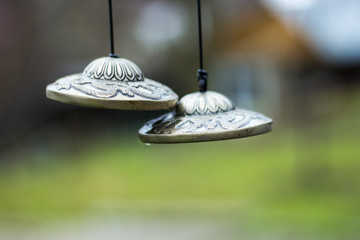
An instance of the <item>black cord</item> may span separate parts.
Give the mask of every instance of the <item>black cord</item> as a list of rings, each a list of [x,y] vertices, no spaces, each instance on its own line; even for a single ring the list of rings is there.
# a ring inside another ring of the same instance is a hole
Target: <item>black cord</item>
[[[110,54],[109,56],[114,58],[118,58],[119,57],[115,54],[114,45],[114,41],[113,26],[113,22],[112,5],[112,0],[108,0],[109,10],[110,29]]]
[[[201,6],[201,0],[197,0],[198,10],[198,21],[199,41],[199,50],[200,68],[197,73],[198,79],[198,81],[200,92],[205,92],[207,89],[207,73],[203,68],[203,48],[202,29],[202,25]]]
[[[201,0],[197,0],[198,8],[198,25],[199,41],[199,51],[200,65],[200,69],[203,69],[203,55],[202,38],[202,24],[201,7]]]

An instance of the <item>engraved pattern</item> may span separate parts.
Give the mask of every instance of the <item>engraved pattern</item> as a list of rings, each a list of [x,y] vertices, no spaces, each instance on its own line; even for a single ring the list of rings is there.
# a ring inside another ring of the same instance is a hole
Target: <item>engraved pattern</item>
[[[213,114],[221,112],[226,112],[235,109],[235,107],[231,101],[225,96],[219,93],[211,91],[204,92],[197,92],[189,94],[183,97],[180,101],[177,107],[176,111],[177,115],[200,115]]]
[[[261,114],[256,112],[236,108],[233,110],[212,115],[198,115],[179,117],[181,116],[175,116],[174,113],[168,113],[159,118],[150,121],[144,125],[146,134],[190,134],[203,133],[228,131],[252,127],[262,124],[270,123],[272,120]]]
[[[81,74],[75,74],[60,79],[55,82],[54,85],[58,91],[70,90],[72,88],[78,90],[78,91],[96,98],[111,98],[115,97],[119,93],[125,96],[131,97],[138,96],[148,99],[156,100],[160,100],[169,96],[172,94],[172,91],[167,87],[161,84],[151,80],[147,79],[141,82],[131,81],[98,80],[89,79],[85,79]]]
[[[138,66],[132,62],[126,59],[118,58],[104,57],[95,60],[88,65],[85,69],[83,75],[91,79],[106,80],[130,81],[144,81],[144,76],[142,72]]]

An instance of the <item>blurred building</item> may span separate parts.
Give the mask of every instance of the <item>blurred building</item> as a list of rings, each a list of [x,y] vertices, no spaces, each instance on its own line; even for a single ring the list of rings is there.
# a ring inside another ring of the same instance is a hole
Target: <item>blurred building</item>
[[[331,96],[324,93],[324,89],[341,90],[358,83],[360,54],[358,2],[354,0],[341,1],[315,0],[298,1],[272,0],[228,0],[204,2],[203,6],[205,55],[205,65],[209,73],[210,88],[229,94],[239,107],[254,108],[286,123],[290,120],[306,119],[319,114]],[[148,119],[148,114],[104,111],[99,115],[97,110],[74,107],[47,100],[43,91],[47,84],[62,76],[81,71],[93,59],[107,54],[109,50],[107,5],[98,1],[76,2],[70,1],[52,2],[39,0],[27,1],[1,0],[0,5],[1,82],[0,123],[1,144],[12,143],[37,127],[49,124],[59,124],[60,115],[74,114],[90,116],[87,120],[66,125],[70,128],[91,127],[100,121],[120,122],[126,124],[125,115],[141,123]],[[161,0],[149,1],[139,0],[125,3],[114,1],[116,53],[137,63],[148,77],[164,82],[181,95],[197,90],[196,71],[198,65],[196,11],[196,4],[192,1],[175,1]],[[323,98],[315,105],[305,100],[315,98],[320,94]],[[327,107],[330,115],[339,109]],[[108,123],[105,128],[117,127]]]

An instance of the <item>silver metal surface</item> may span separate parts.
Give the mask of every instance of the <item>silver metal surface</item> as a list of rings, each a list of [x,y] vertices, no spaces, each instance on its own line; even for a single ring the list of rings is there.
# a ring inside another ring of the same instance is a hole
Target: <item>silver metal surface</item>
[[[236,108],[228,98],[219,93],[210,91],[204,92],[197,92],[186,95],[179,102],[175,110],[160,117],[146,123],[139,131],[140,140],[146,143],[179,143],[194,142],[211,141],[246,137],[265,133],[271,131],[272,127],[272,120],[262,114],[247,110]]]
[[[169,109],[175,106],[179,97],[168,87],[155,81],[145,78],[142,72],[137,65],[130,61],[125,59],[109,57],[104,57],[95,60],[86,67],[83,73],[75,74],[58,79],[55,83],[48,85],[46,89],[46,94],[48,98],[66,103],[91,107],[126,110],[164,110]]]

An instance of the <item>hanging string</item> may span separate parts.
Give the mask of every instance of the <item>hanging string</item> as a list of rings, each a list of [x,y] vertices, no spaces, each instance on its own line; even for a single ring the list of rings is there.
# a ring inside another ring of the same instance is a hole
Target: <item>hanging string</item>
[[[207,73],[203,68],[203,48],[202,29],[202,25],[201,6],[201,0],[197,0],[198,12],[198,22],[199,42],[199,54],[200,64],[200,68],[197,73],[198,79],[199,88],[200,92],[205,92],[207,89]]]
[[[110,54],[109,56],[114,58],[118,58],[119,57],[115,54],[114,45],[114,41],[113,26],[113,22],[112,5],[112,0],[108,0],[109,10],[110,29]]]

